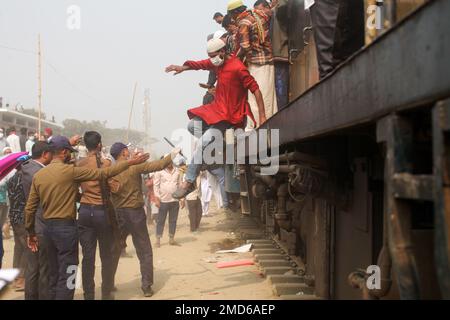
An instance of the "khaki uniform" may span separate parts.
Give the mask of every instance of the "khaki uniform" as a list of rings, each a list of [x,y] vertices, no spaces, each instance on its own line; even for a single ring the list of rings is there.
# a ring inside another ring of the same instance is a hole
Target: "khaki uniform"
[[[149,162],[131,167],[127,170],[109,180],[112,194],[112,200],[115,208],[133,208],[131,209],[143,208],[145,204],[143,196],[142,185],[142,174],[146,174],[163,170],[173,162],[170,155],[159,161]]]
[[[30,193],[25,210],[26,228],[30,234],[34,234],[34,230],[35,214],[40,203],[43,209],[43,217],[45,220],[52,219],[76,219],[76,200],[78,193],[80,183],[93,180],[108,179],[130,168],[127,162],[121,162],[114,166],[102,169],[92,169],[76,167],[73,165],[63,163],[61,160],[53,160],[50,165],[36,173],[33,179]]]
[[[131,235],[140,264],[141,274],[141,286],[144,291],[148,290],[153,284],[154,279],[153,266],[153,253],[147,226],[147,220],[144,209],[144,201],[142,189],[142,175],[163,170],[173,162],[170,155],[159,161],[146,163],[132,167],[111,179],[110,184],[112,195],[112,200],[117,212],[119,227],[124,237]],[[117,270],[119,259],[119,254],[114,258],[114,269]]]
[[[93,181],[89,181],[81,183],[82,195],[80,203],[83,204],[90,205],[103,206],[103,201],[100,184],[100,180],[95,180]],[[91,169],[97,169],[98,167],[97,163],[97,159],[95,155],[88,155],[88,157],[79,161],[76,166]],[[101,168],[106,168],[111,166],[111,162],[106,159],[101,159]]]

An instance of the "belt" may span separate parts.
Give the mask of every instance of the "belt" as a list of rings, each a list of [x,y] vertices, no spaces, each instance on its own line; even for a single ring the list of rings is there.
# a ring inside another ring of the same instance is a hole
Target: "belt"
[[[67,219],[43,219],[43,222],[47,225],[59,225],[72,226],[76,225],[76,220],[75,220],[71,218]]]
[[[80,206],[97,209],[103,209],[106,207],[103,205],[99,205],[87,204],[81,203]]]

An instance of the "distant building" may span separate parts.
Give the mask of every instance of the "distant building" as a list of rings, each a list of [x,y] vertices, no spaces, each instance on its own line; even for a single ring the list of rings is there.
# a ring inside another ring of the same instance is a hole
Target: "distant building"
[[[0,108],[0,127],[6,130],[11,127],[15,127],[18,132],[23,128],[27,128],[27,131],[32,131],[37,132],[38,128],[38,118],[36,117],[25,114],[5,108]],[[53,122],[45,120],[41,120],[42,130],[47,127],[52,128],[55,135],[60,135],[63,129],[63,126]]]

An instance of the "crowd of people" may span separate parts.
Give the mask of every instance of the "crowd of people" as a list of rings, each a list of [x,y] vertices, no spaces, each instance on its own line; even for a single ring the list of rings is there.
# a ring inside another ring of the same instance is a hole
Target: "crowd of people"
[[[82,279],[84,298],[88,300],[95,299],[95,259],[98,246],[101,261],[102,299],[114,299],[115,279],[120,257],[130,256],[126,251],[127,236],[131,236],[139,260],[142,279],[141,288],[145,297],[153,296],[153,254],[148,225],[155,226],[156,247],[160,247],[167,219],[168,225],[169,245],[180,246],[175,238],[179,210],[188,207],[191,233],[198,233],[202,217],[209,216],[209,206],[213,195],[226,214],[239,209],[240,185],[236,165],[226,164],[204,165],[193,160],[203,158],[203,151],[214,139],[214,130],[224,133],[230,129],[244,129],[249,131],[260,126],[288,104],[289,70],[289,50],[286,26],[283,22],[287,13],[287,0],[257,1],[250,10],[241,0],[231,0],[228,4],[226,16],[216,12],[212,17],[222,28],[207,37],[207,59],[199,61],[188,60],[182,65],[169,65],[165,71],[178,74],[191,70],[209,70],[208,82],[200,86],[206,90],[202,106],[188,110],[188,130],[197,140],[192,159],[183,159],[178,148],[158,161],[148,162],[149,155],[141,149],[130,150],[129,145],[119,142],[115,143],[106,154],[101,135],[92,131],[69,139],[62,136],[53,136],[51,129],[46,129],[43,136],[21,130],[19,137],[14,128],[8,129],[6,138],[0,128],[0,148],[4,155],[25,151],[32,157],[0,182],[0,224],[3,228],[3,237],[9,237],[9,226],[13,228],[15,242],[13,265],[22,271],[14,287],[25,292],[25,299],[74,299],[75,277],[79,262],[79,245],[82,252]]]
[[[153,296],[153,255],[148,228],[154,225],[156,232],[156,246],[160,247],[167,216],[169,221],[169,245],[180,246],[175,240],[177,221],[180,208],[188,207],[191,232],[198,233],[202,216],[209,216],[208,205],[215,188],[214,177],[205,171],[199,179],[199,187],[184,200],[173,199],[172,195],[182,182],[186,168],[184,159],[177,155],[180,150],[176,149],[158,161],[148,162],[148,155],[140,148],[131,150],[129,145],[118,142],[110,147],[109,155],[105,153],[101,135],[97,132],[86,132],[83,138],[75,136],[70,139],[62,136],[54,136],[50,129],[46,129],[44,135],[31,146],[30,158],[8,174],[0,183],[0,208],[2,231],[0,246],[0,269],[3,256],[3,238],[10,238],[10,228],[14,236],[13,267],[21,271],[13,286],[14,290],[23,291],[26,300],[74,299],[75,286],[67,285],[76,280],[72,277],[77,271],[80,246],[82,259],[81,269],[84,298],[88,300],[95,299],[95,259],[98,246],[102,269],[102,299],[113,299],[116,288],[114,281],[120,257],[130,256],[126,252],[127,237],[131,236],[141,268],[143,294],[147,297]],[[79,154],[81,144],[88,150],[86,155]],[[14,129],[7,140],[13,141]],[[221,192],[218,193],[217,203],[221,202]],[[15,152],[6,149],[5,156]]]
[[[26,152],[31,155],[33,145],[39,139],[47,141],[51,140],[54,131],[50,128],[46,128],[43,135],[39,138],[35,132],[22,127],[18,136],[14,126],[7,129],[0,128],[0,157],[4,157],[13,153]],[[11,238],[10,231],[12,226],[8,222],[8,209],[7,182],[12,176],[14,172],[0,182],[0,229],[4,238],[8,239]]]

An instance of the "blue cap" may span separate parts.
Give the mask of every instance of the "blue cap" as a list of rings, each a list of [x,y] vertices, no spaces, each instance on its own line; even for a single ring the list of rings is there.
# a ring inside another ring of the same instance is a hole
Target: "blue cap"
[[[72,152],[77,152],[77,150],[72,147],[68,138],[63,136],[55,136],[57,137],[53,137],[50,143],[50,146],[55,149],[57,150],[66,149],[71,151]]]
[[[120,154],[124,149],[128,148],[128,146],[122,143],[118,142],[119,143],[114,143],[111,147],[110,152],[111,156],[115,159],[117,159]]]

